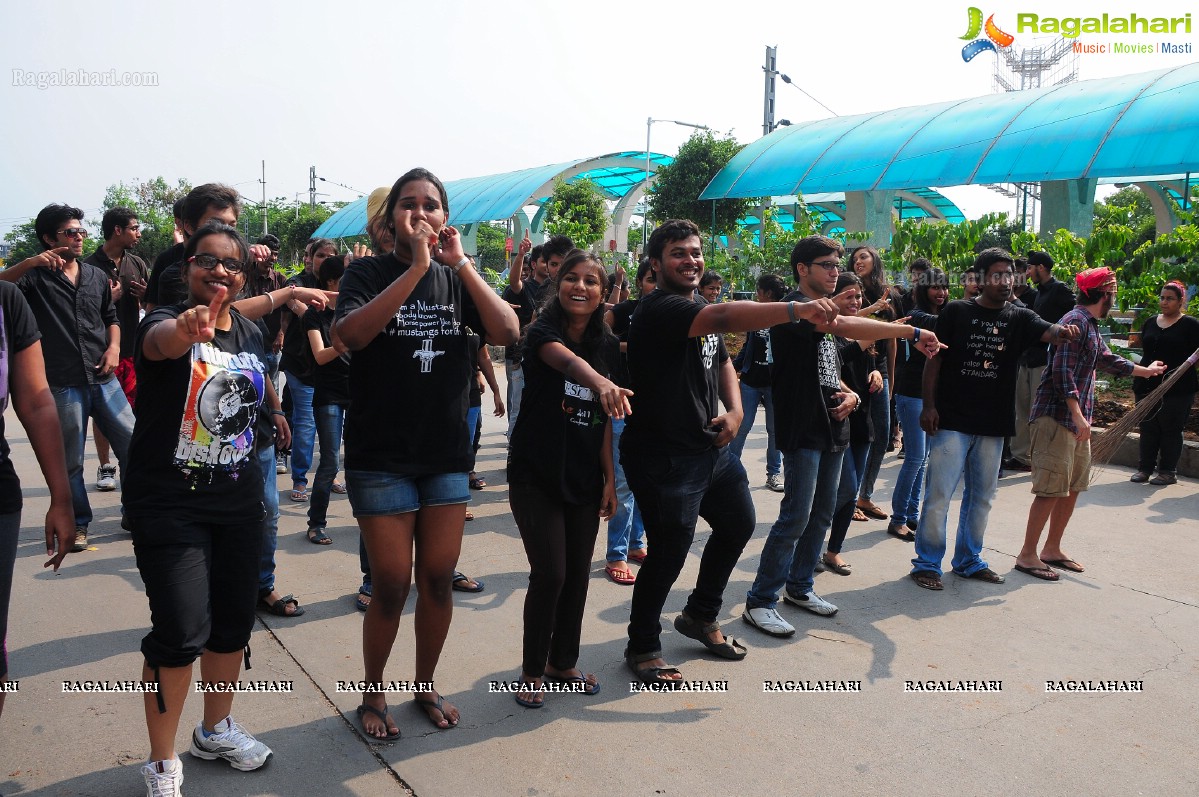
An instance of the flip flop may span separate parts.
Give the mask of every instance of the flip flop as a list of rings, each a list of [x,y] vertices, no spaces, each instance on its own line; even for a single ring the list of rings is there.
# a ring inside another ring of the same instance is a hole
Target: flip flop
[[[855,505],[856,509],[860,510],[865,514],[871,518],[884,520],[888,518],[888,514],[876,505],[870,503],[864,506],[859,504]]]
[[[331,492],[337,494],[346,494],[347,490],[346,486],[340,482],[334,481],[331,487]]]
[[[1059,575],[1049,567],[1027,567],[1017,564],[1013,567],[1018,571],[1025,573],[1038,579],[1049,581],[1059,581]]]
[[[308,501],[309,496],[306,485],[302,485],[299,487],[293,487],[293,488],[290,494],[290,499],[292,502],[301,503]]]
[[[452,721],[446,716],[444,708],[444,696],[438,695],[436,700],[424,699],[418,697],[414,697],[414,701],[417,705],[425,714],[427,719],[438,729],[443,730],[456,727],[458,723],[457,721]],[[435,709],[442,714],[443,719],[449,724],[443,728],[439,723],[432,718],[428,711],[429,707]]]
[[[553,683],[562,685],[579,683],[584,685],[580,688],[572,691],[576,691],[580,694],[591,696],[598,694],[601,690],[601,686],[596,679],[594,675],[584,676],[579,676],[561,677],[545,674],[543,678]]]
[[[1085,572],[1085,568],[1075,561],[1071,559],[1042,559],[1045,564],[1075,573],[1080,573]]]
[[[307,531],[307,537],[310,543],[321,545],[330,545],[333,541],[331,537],[327,534],[323,528],[309,528]]]
[[[864,522],[869,519],[867,515],[859,508],[856,507],[852,516],[852,520],[858,522]]]
[[[633,585],[636,579],[635,575],[629,570],[608,566],[604,568],[608,577],[612,582],[622,585]]]
[[[484,477],[476,477],[469,480],[469,488],[473,490],[482,490],[488,485]]]
[[[456,570],[453,575],[452,586],[452,590],[470,593],[478,593],[483,591],[484,587],[484,582],[470,578]],[[469,584],[473,579],[475,582],[475,586],[470,588]],[[459,586],[460,582],[467,586]]]
[[[371,585],[365,584],[359,587],[357,596],[355,600],[356,608],[360,611],[367,611],[370,602],[363,601],[363,597],[371,598]]]
[[[521,688],[514,693],[514,701],[518,704],[525,708],[532,709],[541,709],[544,705],[544,700],[536,700],[535,696],[544,696],[544,690],[529,682],[521,681]]]
[[[639,554],[629,553],[627,557],[627,561],[639,564],[643,564],[647,557],[647,551]]]
[[[388,732],[386,736],[381,737],[370,734],[366,729],[362,721],[364,714],[369,713],[375,716],[384,723],[384,730],[388,727],[389,712],[386,707],[382,710],[377,709],[363,702],[356,710],[364,737],[370,741],[381,742],[388,742],[398,740],[402,735],[398,727],[394,733]]]

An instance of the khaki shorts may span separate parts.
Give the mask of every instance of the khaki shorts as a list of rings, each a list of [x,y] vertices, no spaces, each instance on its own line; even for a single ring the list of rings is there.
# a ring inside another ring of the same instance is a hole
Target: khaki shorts
[[[1091,458],[1089,440],[1079,442],[1070,431],[1049,416],[1040,416],[1030,424],[1030,441],[1032,477],[1032,491],[1035,495],[1047,497],[1066,497],[1069,493],[1087,491]]]

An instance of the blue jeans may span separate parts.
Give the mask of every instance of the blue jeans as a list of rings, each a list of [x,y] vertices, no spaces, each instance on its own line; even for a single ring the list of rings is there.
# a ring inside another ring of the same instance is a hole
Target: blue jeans
[[[885,378],[881,390],[871,395],[870,411],[874,438],[870,446],[864,470],[859,472],[860,480],[859,496],[863,500],[871,500],[875,489],[875,485],[890,439],[890,411],[889,380]]]
[[[984,535],[993,499],[996,491],[1004,441],[1002,437],[970,435],[942,428],[930,438],[927,469],[927,491],[916,537],[912,573],[927,572],[939,575],[946,550],[947,517],[950,501],[960,482],[965,482],[952,567],[959,574],[968,576],[989,567],[981,557]]]
[[[780,474],[782,467],[782,456],[775,446],[774,413],[771,387],[755,388],[740,382],[740,390],[744,416],[736,436],[729,446],[729,451],[740,460],[749,433],[755,422],[759,402],[764,406],[767,435],[766,471],[768,476]]]
[[[522,365],[505,359],[505,370],[507,382],[507,405],[508,425],[507,436],[510,440],[519,413],[525,380]]]
[[[789,593],[798,596],[811,590],[814,583],[814,567],[821,554],[826,532],[833,517],[845,451],[830,452],[811,449],[783,451],[784,477],[784,494],[778,518],[770,529],[762,552],[756,577],[747,597],[746,608],[775,607],[779,591],[785,586]]]
[[[289,419],[292,435],[291,462],[293,483],[308,484],[308,472],[311,466],[315,442],[316,430],[312,404],[314,390],[313,386],[304,384],[293,373],[285,371],[287,387],[291,397],[291,415]]]
[[[902,427],[905,457],[897,477],[892,496],[892,510],[891,523],[901,525],[919,520],[919,508],[927,460],[927,436],[919,425],[919,419],[922,408],[922,399],[897,394],[895,398],[897,414]]]
[[[873,443],[852,443],[844,458],[836,500],[836,507],[831,526],[827,548],[829,552],[836,553],[840,552],[856,507],[856,501],[863,476],[867,469]]]
[[[106,382],[81,386],[51,387],[59,419],[76,525],[86,528],[93,518],[83,474],[87,425],[87,418],[93,418],[95,424],[109,441],[120,465],[127,462],[128,449],[134,422],[134,416],[118,379],[111,378]]]
[[[275,556],[277,545],[277,536],[280,513],[279,506],[278,477],[275,470],[276,452],[275,445],[265,447],[256,453],[262,470],[264,482],[264,494],[263,503],[265,511],[259,573],[259,597],[267,595],[274,589],[275,575]]]
[[[629,550],[640,550],[645,548],[644,539],[644,525],[640,511],[629,485],[619,458],[619,442],[626,423],[624,419],[611,419],[613,456],[617,508],[608,523],[608,549],[606,558],[608,562],[626,561]]]
[[[739,460],[726,449],[712,449],[696,454],[672,454],[656,451],[624,456],[622,464],[643,515],[649,554],[638,572],[631,601],[628,652],[638,654],[660,651],[661,613],[672,587],[685,563],[693,541],[697,517],[703,517],[713,530],[703,549],[695,588],[689,595],[684,611],[691,617],[705,624],[714,622],[719,615],[727,582],[755,528],[756,518],[745,471]]]
[[[467,424],[467,440],[472,452],[472,470],[476,453],[475,444],[479,427],[481,412],[481,406],[469,407],[466,418]]]
[[[308,516],[308,528],[324,529],[327,525],[327,512],[333,483],[340,467],[339,456],[345,412],[345,407],[333,404],[314,407],[313,412],[316,424],[319,448],[319,463],[310,497]]]

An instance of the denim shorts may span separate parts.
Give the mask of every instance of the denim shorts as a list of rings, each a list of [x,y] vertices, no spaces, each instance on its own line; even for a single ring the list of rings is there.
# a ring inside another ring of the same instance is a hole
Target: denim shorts
[[[434,474],[419,476],[401,476],[385,472],[354,470],[347,470],[345,474],[348,497],[355,517],[392,515],[413,512],[425,506],[464,504],[469,502],[468,476],[465,472]]]

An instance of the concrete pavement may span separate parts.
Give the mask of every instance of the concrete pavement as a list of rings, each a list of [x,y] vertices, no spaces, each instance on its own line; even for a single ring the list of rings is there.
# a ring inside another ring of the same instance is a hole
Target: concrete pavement
[[[541,710],[526,710],[488,684],[513,678],[518,670],[527,563],[507,507],[502,420],[486,416],[478,470],[491,484],[475,496],[459,568],[487,583],[481,595],[456,594],[456,612],[438,673],[437,688],[463,712],[459,728],[438,732],[398,693],[390,701],[405,738],[394,744],[367,744],[351,727],[357,695],[337,691],[337,681],[361,679],[361,615],[352,605],[359,579],[356,530],[345,498],[335,496],[329,517],[333,546],[312,546],[303,536],[306,506],[283,499],[277,572],[281,591],[295,593],[308,612],[296,620],[261,615],[251,642],[254,666],[242,679],[291,681],[292,693],[239,695],[233,714],[276,752],[259,772],[243,773],[183,754],[186,795],[521,795],[990,794],[1194,795],[1199,789],[1193,742],[1199,698],[1199,595],[1193,563],[1199,558],[1199,499],[1193,479],[1162,489],[1128,483],[1129,469],[1110,467],[1081,499],[1065,547],[1088,571],[1048,584],[1012,571],[1030,501],[1027,476],[1002,480],[987,535],[987,560],[1008,582],[996,586],[946,576],[944,593],[923,591],[907,578],[913,546],[884,535],[884,522],[853,523],[844,553],[853,575],[818,574],[816,590],[841,608],[833,618],[820,618],[782,604],[779,611],[799,629],[789,641],[769,638],[739,620],[766,533],[777,514],[779,496],[764,489],[764,433],[752,433],[745,453],[758,514],[756,531],[726,593],[726,628],[751,648],[744,662],[717,661],[669,626],[695,578],[707,528],[701,523],[691,557],[665,608],[663,649],[689,680],[727,683],[727,691],[632,695],[621,657],[630,591],[603,578],[603,544],[597,544],[580,663],[604,684],[599,696],[549,695]],[[62,681],[137,679],[140,670],[139,641],[149,627],[149,615],[128,535],[119,530],[118,494],[93,493],[92,550],[69,556],[58,576],[45,570],[41,526],[47,495],[22,428],[11,411],[5,427],[27,495],[7,636],[11,675],[18,683],[0,719],[0,795],[136,795],[144,790],[138,769],[148,750],[139,694],[63,693]],[[411,600],[386,677],[412,679]],[[1072,681],[1139,683],[1142,691],[1047,692],[1046,682]],[[766,692],[764,682],[834,682],[860,691]],[[904,691],[907,682],[957,687],[959,681],[1001,682],[1001,691]],[[899,462],[888,455],[875,500],[886,506]],[[190,696],[177,748],[184,752],[201,700]]]

